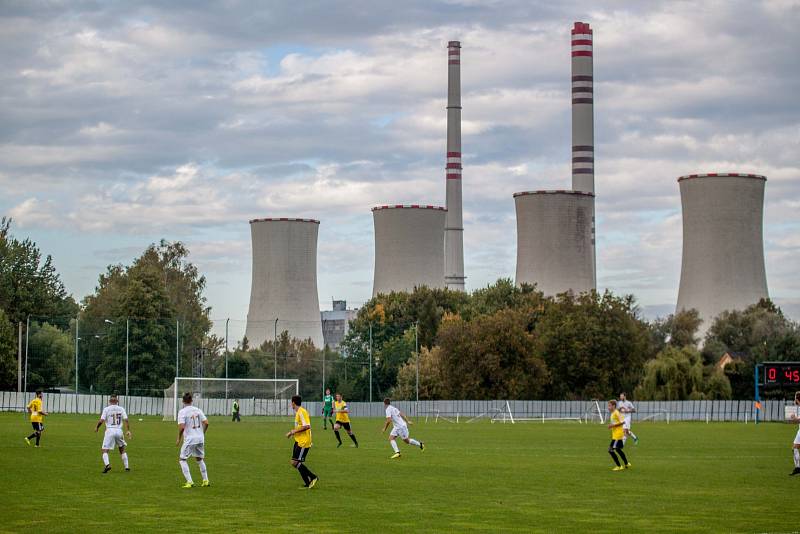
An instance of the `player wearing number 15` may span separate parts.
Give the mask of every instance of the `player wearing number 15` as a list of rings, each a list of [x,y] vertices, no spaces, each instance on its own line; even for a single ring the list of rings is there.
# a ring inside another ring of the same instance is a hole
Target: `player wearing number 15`
[[[126,428],[128,440],[132,437],[128,417],[125,409],[118,405],[118,398],[116,394],[112,394],[109,401],[110,405],[104,408],[95,428],[95,434],[104,423],[106,428],[102,446],[102,457],[104,464],[103,474],[108,473],[111,469],[108,452],[116,446],[119,450],[125,471],[130,471],[128,457],[126,450],[127,444],[123,438],[123,433],[122,429],[123,421]]]
[[[192,406],[193,399],[191,393],[186,393],[182,396],[184,407],[179,411],[177,419],[179,428],[176,445],[180,445],[183,441],[179,456],[179,463],[186,482],[182,487],[189,488],[194,486],[187,460],[190,456],[196,459],[203,481],[201,486],[205,487],[209,486],[209,482],[206,465],[204,461],[204,436],[209,425],[207,417],[199,408]]]

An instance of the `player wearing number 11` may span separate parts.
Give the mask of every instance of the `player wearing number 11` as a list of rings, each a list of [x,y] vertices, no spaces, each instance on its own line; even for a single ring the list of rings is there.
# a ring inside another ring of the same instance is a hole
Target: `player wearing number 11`
[[[128,457],[126,450],[127,443],[124,441],[122,429],[123,421],[126,428],[128,440],[131,438],[130,424],[125,409],[118,405],[118,398],[116,394],[112,394],[109,399],[110,405],[104,408],[95,428],[95,434],[103,424],[107,425],[101,449],[104,466],[103,474],[108,473],[111,469],[108,452],[116,446],[119,450],[125,471],[130,471]]]
[[[192,406],[192,393],[186,393],[182,396],[184,407],[179,411],[177,419],[179,428],[176,444],[180,446],[182,438],[183,442],[179,456],[179,463],[186,482],[182,487],[189,488],[194,486],[187,460],[190,456],[195,457],[202,476],[202,487],[210,486],[206,465],[204,461],[204,436],[209,425],[207,417],[199,408]]]

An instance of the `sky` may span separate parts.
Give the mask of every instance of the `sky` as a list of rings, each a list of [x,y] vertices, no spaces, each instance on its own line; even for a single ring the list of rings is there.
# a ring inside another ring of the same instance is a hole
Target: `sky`
[[[730,1],[445,1],[163,2],[0,0],[0,213],[14,218],[14,234],[31,238],[52,258],[68,289],[79,301],[93,290],[109,264],[128,264],[150,244],[163,238],[187,243],[191,259],[206,276],[211,318],[244,327],[249,299],[251,263],[249,219],[267,217],[319,218],[318,283],[321,309],[329,309],[332,297],[358,307],[371,297],[374,245],[371,206],[383,204],[444,204],[447,67],[447,40],[462,41],[463,171],[465,273],[469,291],[514,275],[516,256],[514,191],[570,188],[570,30],[574,21],[590,22],[594,35],[598,288],[635,296],[648,317],[674,311],[680,274],[682,230],[678,176],[706,172],[741,172],[767,175],[764,224],[765,259],[770,295],[791,317],[800,318],[800,109],[794,95],[800,93],[800,0]]]

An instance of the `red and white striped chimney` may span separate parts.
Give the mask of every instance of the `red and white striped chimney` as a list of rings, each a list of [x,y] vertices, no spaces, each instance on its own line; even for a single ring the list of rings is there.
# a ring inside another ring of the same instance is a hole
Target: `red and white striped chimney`
[[[593,115],[593,39],[592,30],[588,23],[575,22],[572,31],[572,63],[572,184],[573,190],[594,193],[594,138]]]
[[[462,216],[462,185],[461,140],[461,95],[460,72],[460,53],[461,45],[459,41],[449,41],[448,46],[448,88],[447,121],[446,196],[446,205],[447,211],[444,236],[445,258],[445,284],[447,288],[464,291],[463,221]]]

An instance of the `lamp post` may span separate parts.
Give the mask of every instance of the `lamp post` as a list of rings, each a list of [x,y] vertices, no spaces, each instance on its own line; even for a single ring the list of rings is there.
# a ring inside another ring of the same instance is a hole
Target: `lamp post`
[[[372,322],[369,325],[369,401],[372,402],[372,374],[373,352],[373,343],[372,326]]]
[[[129,395],[129,318],[126,318],[126,338],[125,361],[125,397],[127,398]],[[111,325],[115,325],[115,322],[108,319],[104,319],[104,322]]]
[[[76,406],[76,414],[77,412],[77,398],[79,382],[78,373],[79,375],[79,317],[80,316],[76,315],[75,332],[75,384]]]
[[[230,320],[228,317],[225,324],[225,376],[226,380],[225,385],[225,398],[228,398],[228,363],[229,349],[228,340],[229,324]]]
[[[419,398],[419,355],[418,332],[418,320],[415,324],[415,340],[416,362],[416,403],[418,406]],[[419,408],[415,407],[415,411]]]
[[[30,319],[30,315],[27,316],[26,323],[26,329],[25,352],[25,356],[24,379],[24,384],[23,391],[27,394],[27,383],[28,361],[28,351],[29,341]]]
[[[274,380],[273,384],[274,386],[274,398],[277,398],[277,330],[278,318],[276,318],[274,322],[274,343],[273,341],[274,349]]]

